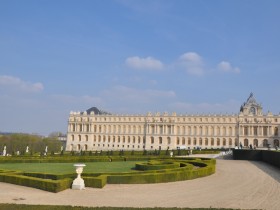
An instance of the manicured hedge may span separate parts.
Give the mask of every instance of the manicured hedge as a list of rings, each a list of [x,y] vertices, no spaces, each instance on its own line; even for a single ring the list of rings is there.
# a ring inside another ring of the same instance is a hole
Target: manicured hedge
[[[25,186],[31,187],[48,191],[53,192],[59,192],[66,189],[69,189],[71,185],[72,181],[72,179],[67,178],[65,179],[57,180],[43,179],[34,177],[30,177],[19,174],[7,173],[0,173],[0,181],[3,182],[15,184]]]
[[[78,175],[74,173],[72,174],[50,174],[46,173],[32,172],[23,172],[22,174],[26,176],[34,177],[38,178],[47,179],[58,180],[66,178],[74,178]]]
[[[153,183],[157,183],[170,182],[186,180],[210,175],[215,173],[215,163],[213,162],[205,163],[201,160],[191,161],[186,161],[179,160],[178,165],[182,167],[177,168],[173,168],[157,170],[147,171],[144,173],[135,173],[111,174],[107,176],[107,182],[111,184],[134,184]],[[200,167],[195,169],[191,170],[190,164]]]
[[[179,181],[193,179],[210,175],[215,173],[215,167],[216,161],[213,159],[198,159],[192,158],[188,159],[184,158],[177,158],[169,159],[171,158],[157,159],[151,158],[154,159],[144,163],[138,162],[135,168],[142,171],[138,171],[119,173],[83,173],[82,176],[85,182],[86,187],[103,188],[107,183],[112,184],[132,184],[155,183],[159,183]],[[58,192],[70,188],[73,180],[76,176],[76,174],[58,174],[17,172],[1,170],[0,173],[0,181],[15,184],[32,187],[52,192]],[[144,159],[140,158],[145,161],[148,159]]]
[[[174,170],[176,171],[169,170],[159,173],[152,172],[150,173],[135,174],[115,175],[109,175],[107,178],[107,182],[111,184],[136,184],[153,183],[157,183],[172,182],[185,180],[194,179],[200,177],[207,176],[212,174],[215,173],[215,166],[213,165],[203,168],[202,168],[195,170]]]
[[[107,176],[105,175],[101,175],[97,177],[83,177],[83,178],[85,182],[85,186],[87,187],[98,188],[102,188],[106,185],[107,181]]]
[[[162,162],[158,161],[149,161],[145,163],[136,163],[135,166],[136,170],[140,170],[144,171],[149,170],[154,170],[167,169],[176,168],[180,167],[180,163],[172,161],[173,162],[169,161]]]

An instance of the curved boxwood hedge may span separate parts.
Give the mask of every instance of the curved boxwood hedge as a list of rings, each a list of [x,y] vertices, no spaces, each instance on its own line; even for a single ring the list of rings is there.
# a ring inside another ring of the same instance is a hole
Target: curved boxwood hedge
[[[193,179],[210,175],[216,172],[215,171],[216,159],[200,158],[178,158],[168,159],[144,158],[135,157],[147,162],[138,162],[135,167],[136,170],[132,172],[116,173],[83,173],[82,176],[85,182],[86,187],[103,188],[107,183],[112,184],[132,184],[155,183],[159,183],[179,181]],[[34,173],[0,170],[0,181],[36,188],[52,192],[58,192],[70,188],[73,180],[76,176],[76,174],[60,174]],[[97,158],[95,161],[99,160],[104,161],[104,159]],[[122,161],[126,161],[126,159],[119,157]]]
[[[179,162],[169,161],[162,161],[150,160],[150,161],[143,163],[136,163],[135,166],[136,170],[140,170],[144,171],[149,170],[154,170],[167,169],[176,168],[180,167],[180,163]]]

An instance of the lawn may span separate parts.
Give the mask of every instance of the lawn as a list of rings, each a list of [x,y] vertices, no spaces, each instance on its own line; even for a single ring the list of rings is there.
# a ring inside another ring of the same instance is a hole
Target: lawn
[[[75,163],[1,163],[0,165],[0,169],[5,170],[16,170],[26,172],[32,172],[51,173],[58,174],[75,173],[75,167],[72,165]],[[128,161],[124,162],[87,162],[85,167],[84,170],[85,173],[92,173],[97,172],[95,173],[106,172],[131,172],[135,166],[135,162],[136,163],[140,161]]]

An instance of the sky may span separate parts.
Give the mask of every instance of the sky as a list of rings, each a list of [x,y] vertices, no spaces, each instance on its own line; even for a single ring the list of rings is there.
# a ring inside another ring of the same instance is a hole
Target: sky
[[[280,24],[280,0],[152,0],[49,0],[0,0],[0,132],[15,132],[34,133],[45,135],[57,131],[67,133],[67,123],[70,111],[83,111],[95,106],[102,110],[118,114],[143,114],[159,112],[176,112],[180,114],[238,114],[241,104],[246,101],[251,92],[263,107],[264,113],[271,112],[279,115],[280,107]]]

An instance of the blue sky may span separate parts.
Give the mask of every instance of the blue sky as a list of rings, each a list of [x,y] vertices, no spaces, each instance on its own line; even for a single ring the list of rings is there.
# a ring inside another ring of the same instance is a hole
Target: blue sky
[[[0,131],[37,133],[46,135],[54,131],[66,132],[69,111],[83,111],[93,106],[114,113],[144,114],[150,112],[205,113],[238,113],[240,106],[252,92],[264,108],[264,112],[271,111],[277,115],[280,110],[279,78],[280,62],[280,12],[280,1],[248,0],[191,0],[141,0],[82,1],[74,0],[0,0]]]

